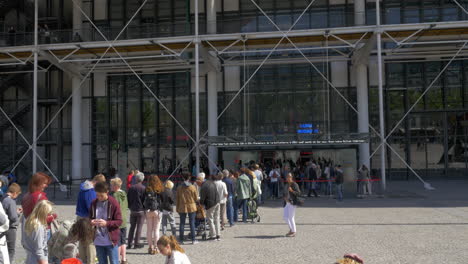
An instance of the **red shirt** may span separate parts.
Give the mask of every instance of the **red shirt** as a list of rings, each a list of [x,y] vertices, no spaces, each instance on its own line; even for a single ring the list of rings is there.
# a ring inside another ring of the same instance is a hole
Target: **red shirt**
[[[35,206],[39,201],[44,200],[48,200],[46,193],[38,191],[31,193],[26,193],[22,200],[21,204],[23,209],[23,213],[26,219],[30,214],[31,214]]]
[[[127,191],[130,189],[132,180],[134,176],[135,175],[131,173],[131,175],[130,173],[127,177]]]
[[[33,193],[26,193],[22,200],[21,205],[22,205],[24,217],[27,218],[32,212],[36,204],[42,200],[48,200],[46,193],[38,191],[37,191]],[[57,218],[57,214],[51,214],[53,215],[48,215],[47,220],[47,224],[50,224],[53,220]]]

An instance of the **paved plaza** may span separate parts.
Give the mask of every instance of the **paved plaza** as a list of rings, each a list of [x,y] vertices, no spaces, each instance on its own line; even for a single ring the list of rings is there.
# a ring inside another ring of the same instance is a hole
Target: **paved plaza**
[[[325,264],[332,263],[346,252],[356,252],[364,258],[365,263],[376,264],[404,263],[419,264],[464,264],[468,263],[468,181],[453,180],[448,182],[440,181],[431,182],[437,189],[433,191],[425,191],[419,182],[389,182],[389,189],[384,198],[374,197],[363,199],[354,198],[349,195],[342,204],[328,197],[308,198],[304,207],[298,208],[296,212],[298,235],[294,238],[283,237],[289,231],[282,219],[282,205],[280,201],[267,201],[261,212],[262,218],[260,223],[239,224],[222,232],[222,241],[201,241],[196,245],[183,245],[192,263],[310,263]],[[145,248],[140,250],[129,250],[128,259],[130,264],[145,263],[164,263],[164,259],[161,255],[149,256]],[[60,219],[74,219],[74,199],[67,201],[62,198],[56,200],[56,209]],[[24,251],[18,241],[16,263],[24,262]]]

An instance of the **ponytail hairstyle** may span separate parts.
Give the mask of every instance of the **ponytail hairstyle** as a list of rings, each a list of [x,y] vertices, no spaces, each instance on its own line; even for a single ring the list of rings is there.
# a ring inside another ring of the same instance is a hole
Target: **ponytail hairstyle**
[[[164,235],[157,241],[157,245],[161,245],[161,246],[165,247],[168,245],[170,246],[171,250],[180,251],[178,252],[185,253],[185,250],[182,248],[181,247],[177,241],[176,237],[174,236],[168,236]]]

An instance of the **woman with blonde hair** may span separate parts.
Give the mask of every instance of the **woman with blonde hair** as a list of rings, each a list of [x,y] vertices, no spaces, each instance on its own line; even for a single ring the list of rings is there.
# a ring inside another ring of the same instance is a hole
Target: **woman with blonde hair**
[[[53,211],[52,203],[46,200],[42,200],[38,202],[29,216],[22,227],[22,244],[27,253],[26,264],[48,264],[47,227],[47,217]]]
[[[191,263],[184,251],[178,243],[175,237],[173,236],[163,236],[157,241],[157,246],[162,255],[166,256],[167,258],[165,264],[191,264]]]
[[[146,211],[147,229],[148,253],[153,255],[157,254],[156,244],[159,238],[159,232],[161,220],[161,195],[164,190],[163,184],[157,175],[151,175],[148,180],[148,183],[145,191],[145,195],[144,206]]]

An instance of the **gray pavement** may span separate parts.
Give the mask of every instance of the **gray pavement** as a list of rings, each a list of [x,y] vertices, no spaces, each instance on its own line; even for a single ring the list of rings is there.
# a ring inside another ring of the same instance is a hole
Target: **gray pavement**
[[[308,198],[305,205],[297,209],[296,218],[298,233],[295,238],[283,237],[289,229],[282,219],[282,205],[279,200],[266,202],[265,206],[261,208],[262,221],[258,223],[239,224],[222,232],[222,241],[201,242],[196,245],[183,245],[192,263],[316,263],[321,264],[332,263],[346,252],[356,252],[364,258],[365,263],[376,264],[402,263],[421,264],[439,263],[450,264],[468,264],[468,181],[455,180],[447,181],[438,180],[430,183],[438,189],[434,191],[425,191],[419,182],[390,182],[388,190],[384,198],[374,197],[363,199],[357,199],[348,194],[343,203],[338,203],[330,197]],[[128,257],[129,263],[164,263],[164,259],[161,255],[151,256],[145,253],[147,248],[139,250],[129,250]],[[56,196],[56,212],[61,219],[74,219],[74,199],[66,201]],[[24,252],[18,241],[17,248],[17,263],[24,262]]]

